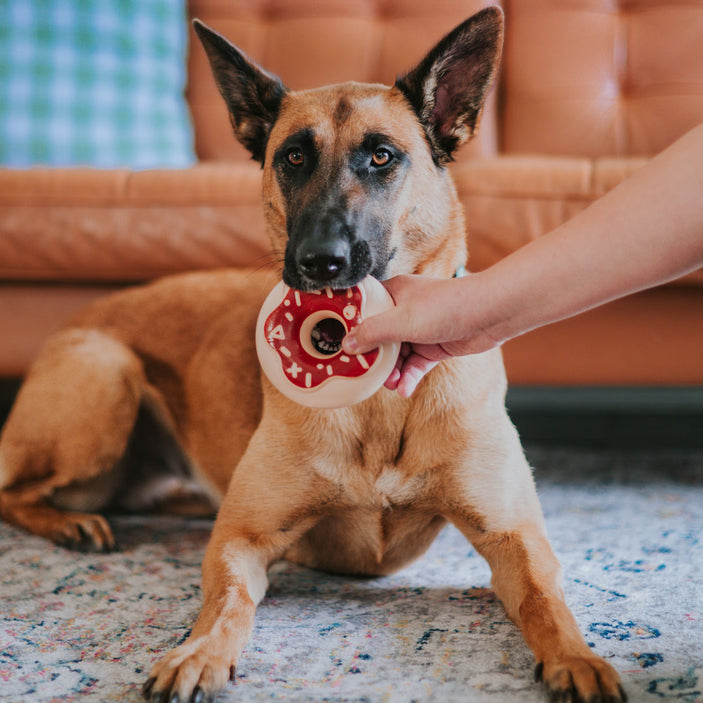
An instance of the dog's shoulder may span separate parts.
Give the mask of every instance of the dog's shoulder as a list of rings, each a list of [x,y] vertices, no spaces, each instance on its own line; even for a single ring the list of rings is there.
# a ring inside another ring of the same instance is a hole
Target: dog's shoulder
[[[417,402],[427,407],[441,409],[445,412],[450,407],[455,410],[462,407],[470,410],[480,404],[483,408],[489,400],[495,400],[502,405],[507,387],[507,383],[501,349],[494,349],[487,352],[455,357],[441,362],[427,374],[416,391],[418,396]]]

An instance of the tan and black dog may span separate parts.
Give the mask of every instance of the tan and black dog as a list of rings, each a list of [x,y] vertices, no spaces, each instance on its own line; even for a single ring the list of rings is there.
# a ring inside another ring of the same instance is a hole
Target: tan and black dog
[[[351,574],[388,574],[421,555],[448,520],[457,526],[491,565],[495,590],[537,657],[537,671],[555,701],[625,701],[617,672],[588,648],[562,596],[559,566],[549,544],[530,469],[504,407],[506,382],[499,350],[443,362],[427,376],[409,400],[383,388],[359,405],[337,410],[314,410],[292,403],[260,376],[253,343],[254,320],[266,293],[280,276],[291,286],[303,290],[350,287],[369,275],[382,279],[406,272],[449,278],[466,260],[464,217],[447,166],[455,150],[473,135],[499,62],[502,40],[502,12],[492,7],[473,16],[443,39],[416,68],[390,87],[352,83],[293,93],[214,31],[196,23],[238,138],[263,165],[263,202],[270,239],[284,266],[270,274],[230,271],[178,276],[108,297],[87,310],[47,343],[22,387],[0,442],[0,512],[5,520],[65,546],[106,551],[115,546],[110,527],[99,512],[115,508],[220,506],[203,566],[203,608],[188,639],[154,666],[143,693],[150,701],[205,701],[226,684],[252,631],[255,608],[267,588],[267,566],[281,557],[315,568]]]

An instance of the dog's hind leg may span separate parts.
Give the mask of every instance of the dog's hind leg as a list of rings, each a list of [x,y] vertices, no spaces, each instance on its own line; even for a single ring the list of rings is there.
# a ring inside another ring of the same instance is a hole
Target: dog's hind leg
[[[65,546],[85,550],[107,551],[114,547],[114,537],[105,519],[97,513],[108,504],[120,483],[120,459],[125,451],[146,386],[142,363],[130,349],[107,334],[97,330],[69,329],[54,336],[43,349],[21,389],[0,438],[0,517],[10,523]]]

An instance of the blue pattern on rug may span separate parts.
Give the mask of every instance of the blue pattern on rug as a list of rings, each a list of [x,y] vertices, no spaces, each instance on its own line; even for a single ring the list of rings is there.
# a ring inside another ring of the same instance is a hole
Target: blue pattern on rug
[[[489,567],[454,528],[448,527],[419,561],[391,577],[366,579],[331,576],[281,562],[271,567],[269,592],[258,610],[255,631],[238,668],[235,685],[230,685],[217,701],[326,701],[340,703],[452,702],[537,703],[547,699],[533,680],[534,659],[491,590]],[[620,670],[631,701],[701,703],[703,692],[703,458],[687,456],[641,456],[535,450],[531,452],[551,540],[563,566],[566,597],[591,647]],[[112,555],[76,555],[0,523],[1,620],[0,641],[0,700],[16,702],[87,701],[140,701],[139,690],[153,662],[186,637],[201,604],[200,566],[211,525],[209,521],[154,517],[119,517],[111,519],[122,550]]]

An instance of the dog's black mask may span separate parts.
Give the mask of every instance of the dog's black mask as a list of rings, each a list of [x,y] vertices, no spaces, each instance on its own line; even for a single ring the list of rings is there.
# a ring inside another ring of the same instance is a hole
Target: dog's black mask
[[[408,164],[407,157],[391,138],[378,133],[364,134],[337,153],[338,144],[327,144],[310,129],[305,129],[287,138],[274,156],[274,166],[280,189],[284,196],[288,237],[285,253],[283,278],[287,285],[302,290],[313,290],[328,286],[340,289],[354,285],[369,275],[384,279],[393,252],[389,242],[397,214],[391,205],[405,178]]]

